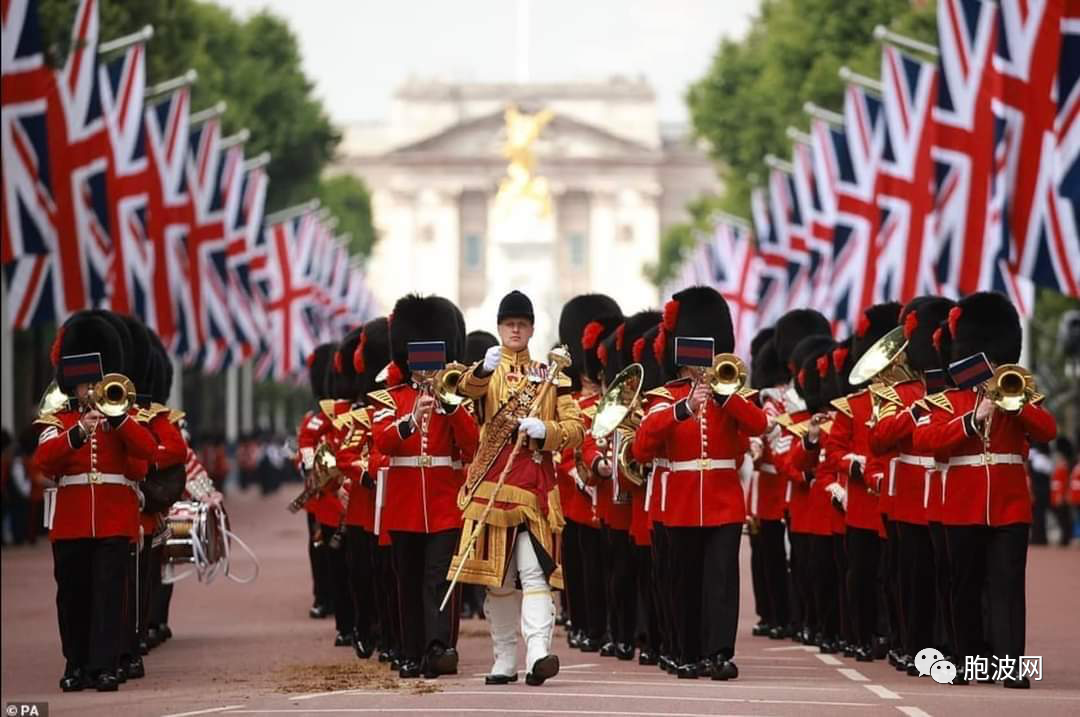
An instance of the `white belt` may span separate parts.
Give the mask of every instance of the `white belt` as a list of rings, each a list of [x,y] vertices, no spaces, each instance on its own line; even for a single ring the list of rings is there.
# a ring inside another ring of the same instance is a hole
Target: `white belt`
[[[655,467],[660,468],[670,468],[670,463],[668,459],[664,458],[654,458],[652,462]]]
[[[1025,461],[1022,455],[1014,454],[988,453],[986,454],[981,454],[957,456],[951,457],[948,462],[948,467],[969,466],[984,466],[1006,464],[1022,465]]]
[[[698,471],[728,469],[732,470],[736,469],[736,462],[732,459],[711,459],[704,458],[700,459],[683,461],[675,461],[671,462],[670,468],[673,472],[682,471]]]
[[[935,469],[937,464],[934,458],[930,456],[919,456],[907,454],[900,454],[896,457],[898,461],[906,464],[920,466],[929,470]]]
[[[104,473],[93,474],[87,473],[72,475],[60,477],[58,484],[59,488],[76,485],[98,485],[102,484],[121,485],[134,489],[138,486],[135,481],[130,480],[123,476],[118,474]]]
[[[776,467],[772,464],[765,463],[758,466],[758,471],[762,473],[775,474],[777,473]]]
[[[416,468],[420,467],[424,468],[439,467],[453,467],[453,461],[450,456],[428,456],[423,456],[391,457],[390,462],[390,467],[411,467]]]

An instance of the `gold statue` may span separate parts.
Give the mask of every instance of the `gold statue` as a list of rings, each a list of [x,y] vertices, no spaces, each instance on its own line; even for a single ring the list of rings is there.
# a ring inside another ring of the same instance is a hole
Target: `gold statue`
[[[551,213],[550,190],[546,178],[534,176],[536,160],[533,147],[543,129],[554,117],[554,113],[547,109],[532,115],[521,113],[515,105],[509,105],[505,113],[507,139],[502,152],[509,161],[506,178],[501,181],[496,200],[498,211],[508,211],[510,206],[518,202],[527,202],[535,205],[542,217]]]

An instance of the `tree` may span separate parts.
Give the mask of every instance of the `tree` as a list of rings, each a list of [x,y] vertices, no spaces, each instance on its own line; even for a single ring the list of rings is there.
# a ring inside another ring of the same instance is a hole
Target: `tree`
[[[318,194],[322,206],[328,209],[339,221],[335,231],[339,234],[347,233],[349,237],[349,245],[350,253],[364,256],[368,256],[377,237],[373,226],[370,193],[362,180],[352,175],[341,174],[321,180]]]

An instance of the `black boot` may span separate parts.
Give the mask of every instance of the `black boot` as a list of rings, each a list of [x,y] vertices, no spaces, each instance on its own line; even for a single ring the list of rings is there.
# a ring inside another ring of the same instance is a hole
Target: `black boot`
[[[399,670],[399,678],[406,679],[419,678],[421,675],[421,667],[419,662],[411,660],[406,660],[401,663]]]
[[[110,670],[101,670],[95,677],[93,681],[95,689],[100,692],[106,692],[117,691],[120,683],[115,672]]]
[[[358,635],[355,632],[352,637],[352,645],[356,656],[360,659],[369,659],[373,653],[373,648],[367,645],[359,639]]]
[[[730,660],[719,660],[715,662],[711,671],[711,679],[719,681],[726,681],[738,678],[738,669],[734,662]]]
[[[341,647],[350,646],[352,643],[352,633],[345,633],[339,632],[335,634],[334,645],[336,647]]]
[[[534,663],[531,669],[526,675],[526,684],[532,686],[540,686],[547,680],[558,674],[560,666],[558,657],[554,654],[551,654],[539,659]]]
[[[627,643],[617,643],[615,650],[615,656],[618,660],[625,661],[633,660],[635,653],[635,649],[634,645]]]
[[[137,656],[129,659],[124,666],[125,671],[129,679],[139,679],[145,677],[145,667],[141,656]]]
[[[59,682],[59,686],[63,692],[71,692],[80,691],[89,686],[87,676],[82,667],[74,666],[69,664]]]

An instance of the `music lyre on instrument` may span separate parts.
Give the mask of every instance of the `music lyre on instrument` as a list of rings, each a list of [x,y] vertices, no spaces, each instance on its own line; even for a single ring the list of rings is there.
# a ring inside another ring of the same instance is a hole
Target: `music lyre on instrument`
[[[519,430],[515,442],[499,476],[489,499],[476,523],[476,527],[470,535],[453,576],[439,608],[440,612],[444,609],[459,579],[465,564],[472,551],[479,536],[486,526],[486,520],[506,479],[518,453],[526,441],[526,434]],[[557,346],[548,353],[548,370],[543,384],[534,398],[527,417],[536,417],[550,390],[554,385],[559,374],[572,362],[570,354],[566,346]]]

